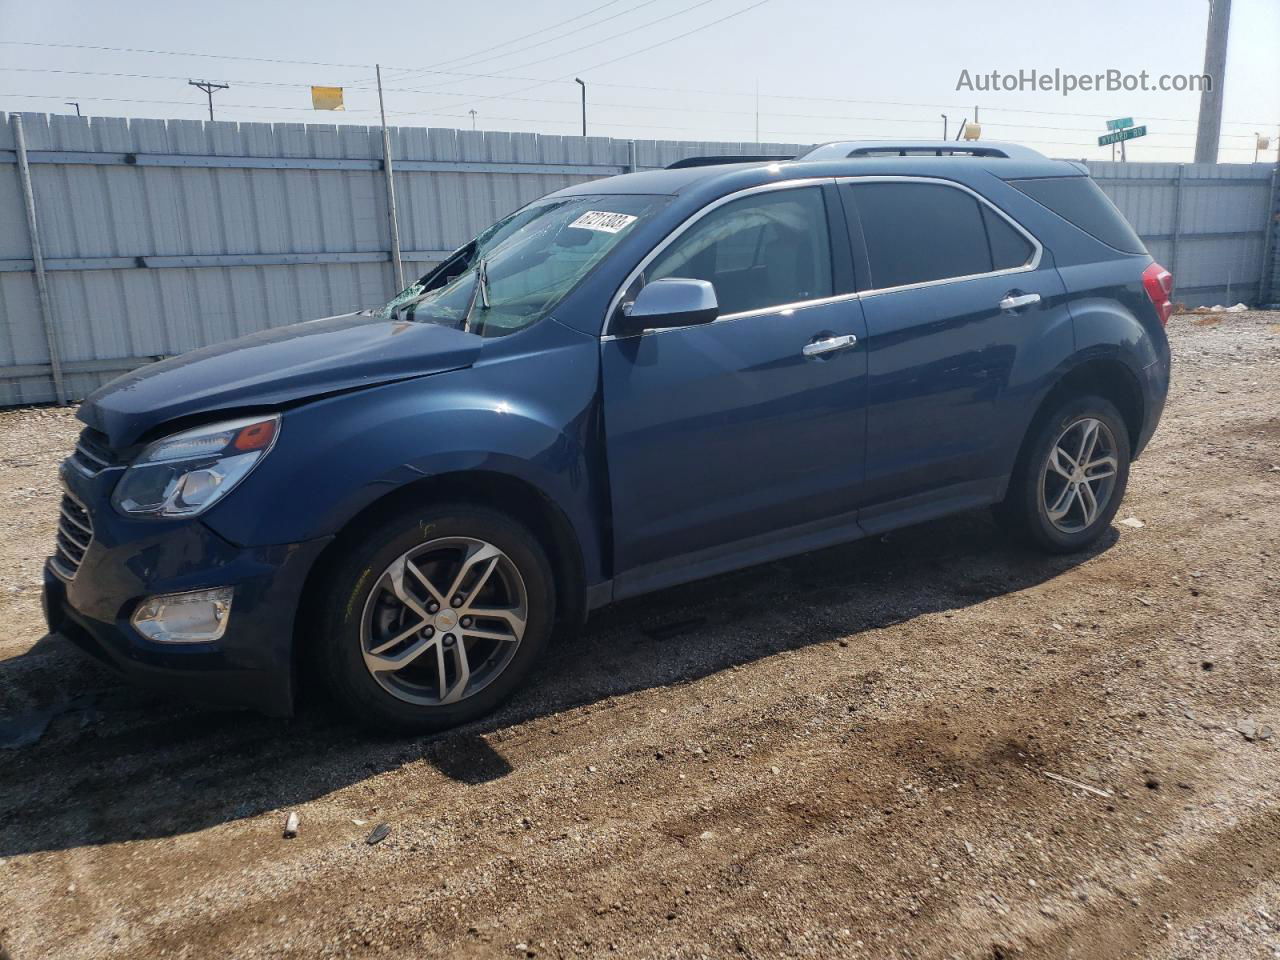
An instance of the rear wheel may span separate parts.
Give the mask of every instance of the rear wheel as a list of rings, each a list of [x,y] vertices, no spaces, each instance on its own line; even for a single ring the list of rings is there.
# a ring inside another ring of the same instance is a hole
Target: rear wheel
[[[486,714],[511,693],[526,676],[550,635],[555,613],[552,573],[544,551],[530,532],[516,520],[484,507],[445,505],[391,519],[372,530],[348,552],[330,578],[319,644],[328,684],[338,701],[362,722],[385,731],[427,731],[456,725]]]
[[[1091,546],[1108,528],[1125,494],[1130,463],[1129,435],[1122,417],[1111,402],[1097,395],[1065,399],[1036,421],[1011,479],[1008,495],[997,513],[1005,523],[1043,550],[1063,553],[1079,551]]]

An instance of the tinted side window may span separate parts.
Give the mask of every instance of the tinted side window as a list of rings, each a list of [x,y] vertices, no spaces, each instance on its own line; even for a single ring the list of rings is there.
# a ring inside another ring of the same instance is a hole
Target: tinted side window
[[[981,208],[991,250],[994,269],[999,270],[1017,268],[1029,262],[1034,252],[1034,246],[1005,219],[988,206],[982,203]]]
[[[833,292],[832,264],[825,206],[820,187],[774,190],[729,202],[704,216],[660,253],[644,272],[645,281],[671,277],[708,280],[714,285],[722,315],[731,314],[831,296]]]
[[[1091,178],[1086,176],[1016,180],[1006,181],[1012,186],[1029,196],[1090,235],[1115,249],[1130,253],[1147,253],[1144,244],[1112,202]]]
[[[882,182],[845,185],[854,201],[864,234],[870,265],[870,285],[876,289],[991,272],[992,258],[979,202],[971,195],[959,189],[937,184]]]

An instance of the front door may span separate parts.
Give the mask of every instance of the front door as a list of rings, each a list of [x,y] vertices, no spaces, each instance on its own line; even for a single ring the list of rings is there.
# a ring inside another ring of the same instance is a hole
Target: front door
[[[615,596],[623,596],[803,548],[807,536],[821,537],[845,526],[852,534],[864,443],[865,331],[857,298],[839,298],[853,288],[843,215],[831,184],[752,191],[714,207],[679,232],[646,266],[629,293],[645,282],[670,276],[710,280],[716,289],[721,318],[706,324],[602,341],[603,396],[614,526]],[[842,345],[838,350],[814,351],[817,343]]]

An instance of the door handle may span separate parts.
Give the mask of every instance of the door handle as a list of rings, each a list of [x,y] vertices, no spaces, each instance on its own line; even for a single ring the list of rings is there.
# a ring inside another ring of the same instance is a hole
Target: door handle
[[[857,343],[857,337],[852,334],[830,337],[818,340],[805,344],[801,353],[806,357],[814,357],[852,347]]]
[[[998,304],[1001,310],[1010,311],[1020,309],[1040,302],[1041,298],[1038,293],[1018,294],[1010,292]]]

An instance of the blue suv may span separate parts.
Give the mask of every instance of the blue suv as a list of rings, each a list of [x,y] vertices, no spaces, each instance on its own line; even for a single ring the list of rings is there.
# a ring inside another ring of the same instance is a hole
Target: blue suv
[[[605,603],[984,505],[1023,537],[1047,551],[1082,551],[1107,530],[1123,496],[1131,463],[1152,436],[1168,393],[1171,279],[1082,167],[1010,145],[830,143],[794,160],[697,163],[584,183],[543,197],[494,224],[380,309],[277,328],[148,366],[102,387],[78,410],[87,428],[60,473],[65,487],[55,552],[46,566],[45,603],[49,626],[126,673],[187,695],[289,714],[300,675],[319,677],[350,712],[379,729],[420,730],[450,726],[488,712],[524,679],[558,625],[572,628]]]

